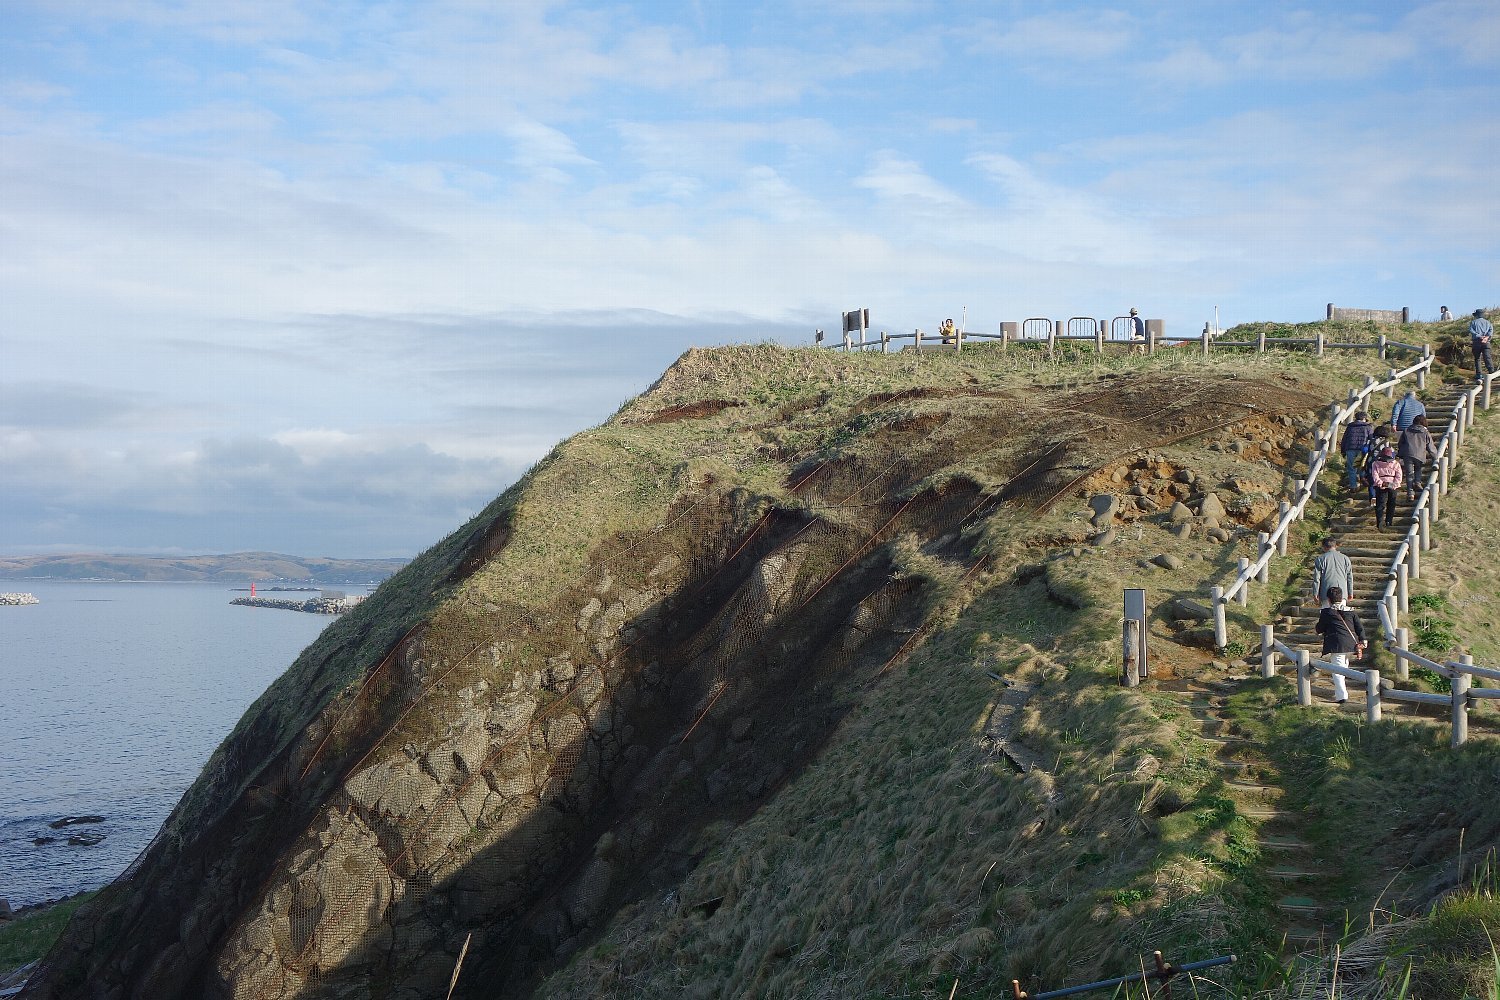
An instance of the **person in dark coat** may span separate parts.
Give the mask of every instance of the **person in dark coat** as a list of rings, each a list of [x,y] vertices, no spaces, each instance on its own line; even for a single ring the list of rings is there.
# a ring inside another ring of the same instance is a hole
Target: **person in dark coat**
[[[1485,309],[1476,309],[1468,326],[1475,365],[1476,381],[1482,381],[1485,374],[1494,373],[1496,369],[1491,353],[1491,343],[1493,332],[1492,325],[1485,316]],[[1481,361],[1483,365],[1483,372],[1481,368]]]
[[[1416,416],[1413,421],[1399,436],[1397,455],[1402,461],[1409,498],[1414,502],[1421,489],[1423,480],[1422,474],[1425,463],[1436,455],[1436,446],[1431,436],[1425,416]]]
[[[1321,609],[1315,632],[1323,636],[1322,651],[1334,665],[1349,668],[1352,659],[1362,658],[1366,644],[1363,627],[1358,616],[1345,604],[1345,592],[1340,587],[1330,587],[1328,591],[1329,605]],[[1333,672],[1334,701],[1341,704],[1349,700],[1344,675]]]
[[[1356,413],[1354,420],[1344,429],[1340,444],[1340,450],[1345,459],[1347,483],[1348,489],[1352,492],[1358,488],[1360,472],[1365,463],[1364,458],[1373,437],[1374,427],[1364,411]]]

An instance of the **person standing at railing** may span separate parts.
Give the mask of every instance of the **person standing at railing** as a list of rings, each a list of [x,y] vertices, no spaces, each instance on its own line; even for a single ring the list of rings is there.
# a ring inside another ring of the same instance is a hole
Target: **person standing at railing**
[[[939,330],[942,344],[947,345],[957,344],[958,339],[958,334],[955,322],[952,318],[947,318],[941,324]]]
[[[1409,427],[1415,418],[1419,416],[1425,416],[1425,406],[1417,396],[1415,390],[1410,390],[1396,403],[1392,411],[1391,420],[1392,426],[1398,435]]]
[[[1351,560],[1339,550],[1337,540],[1330,536],[1322,540],[1322,552],[1316,557],[1313,567],[1313,590],[1321,606],[1329,602],[1329,594],[1334,588],[1345,594],[1352,593],[1354,584]]]
[[[1375,523],[1377,532],[1392,526],[1395,513],[1397,494],[1403,482],[1403,469],[1392,448],[1384,446],[1369,468],[1371,485],[1375,492]]]
[[[1330,663],[1349,670],[1351,654],[1355,659],[1362,657],[1366,643],[1362,623],[1345,602],[1346,591],[1337,586],[1328,589],[1329,605],[1322,609],[1314,632],[1323,636],[1321,653],[1329,656]],[[1332,672],[1335,703],[1342,704],[1348,701],[1348,694],[1344,676],[1337,672]]]
[[[1360,472],[1364,464],[1364,458],[1373,437],[1374,428],[1365,412],[1360,411],[1345,429],[1340,442],[1340,450],[1345,459],[1348,490],[1352,492],[1358,488]]]
[[[1476,381],[1482,381],[1485,373],[1493,374],[1496,370],[1491,354],[1491,343],[1493,332],[1492,324],[1485,317],[1485,309],[1475,309],[1468,327],[1476,372]],[[1481,372],[1481,359],[1485,370]]]
[[[1402,461],[1409,498],[1414,502],[1421,487],[1424,464],[1436,454],[1436,447],[1428,428],[1426,416],[1419,416],[1400,434],[1397,452]]]

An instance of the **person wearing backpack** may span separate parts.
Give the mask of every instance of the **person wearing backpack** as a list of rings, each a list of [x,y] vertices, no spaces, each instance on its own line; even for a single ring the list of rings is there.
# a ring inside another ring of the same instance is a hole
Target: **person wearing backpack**
[[[1392,448],[1385,446],[1371,464],[1370,469],[1371,486],[1375,491],[1375,523],[1377,532],[1392,526],[1394,520],[1397,494],[1401,487],[1403,479],[1403,469]]]
[[[1388,446],[1394,446],[1394,433],[1390,423],[1383,423],[1375,428],[1365,454],[1361,475],[1361,480],[1368,489],[1371,504],[1376,500],[1376,493],[1370,473],[1370,468],[1383,449]]]
[[[1485,309],[1475,309],[1468,327],[1475,364],[1476,381],[1482,381],[1485,373],[1493,374],[1496,370],[1491,354],[1492,325],[1485,317]],[[1481,359],[1485,371],[1481,373]]]
[[[1353,492],[1359,487],[1359,475],[1374,432],[1374,428],[1366,413],[1362,411],[1356,414],[1354,419],[1345,429],[1340,442],[1340,450],[1345,459],[1347,483],[1349,491]]]
[[[1427,425],[1426,416],[1417,416],[1409,427],[1400,433],[1397,453],[1402,461],[1409,498],[1414,502],[1421,487],[1424,464],[1435,455],[1436,448]]]
[[[1363,656],[1366,645],[1363,627],[1358,617],[1345,602],[1346,593],[1336,586],[1328,589],[1329,605],[1321,609],[1314,631],[1323,636],[1322,651],[1336,667],[1350,668],[1351,657],[1358,659]],[[1344,676],[1337,672],[1332,672],[1335,703],[1343,704],[1348,701],[1348,694]]]

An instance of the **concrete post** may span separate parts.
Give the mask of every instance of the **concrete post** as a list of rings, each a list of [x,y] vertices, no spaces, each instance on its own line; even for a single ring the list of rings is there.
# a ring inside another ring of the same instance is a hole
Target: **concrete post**
[[[1417,383],[1417,388],[1425,391],[1428,371],[1428,368],[1422,368],[1416,373]],[[1424,353],[1424,358],[1426,357],[1426,353]],[[1426,350],[1430,351],[1430,347]]]
[[[1465,394],[1466,406],[1466,429],[1470,429],[1473,427],[1476,415],[1477,399],[1478,393],[1472,390]]]
[[[1397,370],[1391,367],[1388,371],[1387,381],[1391,383],[1387,386],[1386,393],[1388,399],[1394,399],[1395,395],[1395,386],[1394,381],[1397,374]]]
[[[1439,481],[1439,492],[1446,496],[1449,488],[1450,464],[1451,460],[1449,452],[1451,449],[1445,450],[1438,464]]]
[[[1407,547],[1410,579],[1417,580],[1421,578],[1420,537],[1410,538],[1410,543]]]
[[[1211,588],[1211,600],[1214,619],[1215,644],[1216,648],[1221,650],[1227,646],[1227,625],[1223,587],[1217,585]]]
[[[1261,677],[1268,679],[1276,676],[1276,660],[1277,654],[1274,644],[1275,638],[1273,625],[1264,623],[1261,627]]]
[[[1264,329],[1260,329],[1257,334],[1257,353],[1263,354],[1266,350],[1266,335]]]
[[[1209,323],[1205,322],[1201,336],[1202,348],[1202,353],[1205,358],[1209,355],[1211,328]]]
[[[1386,334],[1381,333],[1378,338],[1378,357],[1383,360],[1387,359],[1387,348],[1388,338]]]
[[[1404,627],[1394,628],[1396,648],[1405,651],[1408,647],[1408,629]],[[1395,657],[1397,679],[1403,681],[1409,680],[1408,662],[1401,656]]]
[[[1299,649],[1296,654],[1297,666],[1297,694],[1298,704],[1305,707],[1312,705],[1311,688],[1311,653],[1305,649]]]
[[[1430,484],[1426,490],[1428,498],[1428,508],[1430,512],[1430,516],[1429,520],[1431,525],[1435,526],[1440,518],[1441,514],[1441,505],[1442,503],[1439,490],[1435,484]]]
[[[1431,537],[1430,512],[1428,508],[1424,506],[1419,512],[1418,522],[1420,535],[1420,546],[1423,552],[1431,550]]]
[[[1296,479],[1293,481],[1294,491],[1293,495],[1295,502],[1300,503],[1303,498],[1304,493],[1307,487],[1307,482],[1303,479]]]
[[[1055,320],[1048,334],[1047,350],[1049,357],[1053,354],[1056,346],[1056,337],[1062,333],[1062,320]]]
[[[1251,561],[1246,557],[1239,557],[1238,562],[1238,577],[1245,579],[1244,583],[1237,592],[1237,600],[1241,607],[1247,607],[1250,576],[1247,572]]]
[[[922,331],[919,327],[914,330],[914,344],[916,353],[920,354],[922,335]]]
[[[1401,613],[1405,614],[1409,612],[1409,570],[1406,562],[1397,564],[1397,590],[1398,606]]]
[[[881,335],[882,353],[889,353],[889,345],[890,339],[887,331],[882,330]]]
[[[1388,618],[1393,629],[1399,626],[1400,619],[1399,604],[1398,597],[1394,594],[1389,594],[1383,599],[1386,609]]]
[[[1381,722],[1382,712],[1380,682],[1380,674],[1378,670],[1373,668],[1365,670],[1366,688],[1366,721],[1370,724]]]
[[[1325,353],[1325,336],[1321,330],[1316,333],[1316,356],[1323,357]]]
[[[1491,405],[1491,393],[1492,389],[1493,373],[1485,375],[1482,382],[1481,403],[1483,409],[1489,410]]]
[[[1267,555],[1271,548],[1269,540],[1269,532],[1258,532],[1257,561]],[[1269,584],[1269,559],[1265,560],[1257,576],[1257,581],[1262,584]]]
[[[1280,556],[1286,556],[1288,552],[1288,537],[1290,533],[1290,523],[1285,521],[1292,505],[1287,501],[1282,499],[1278,506],[1279,514],[1278,523],[1288,523],[1277,541],[1277,549]]]
[[[1451,747],[1456,748],[1465,744],[1468,737],[1468,694],[1472,681],[1471,674],[1459,672],[1452,679],[1452,732]],[[1469,654],[1464,654],[1459,657],[1462,664],[1473,666],[1473,657]]]

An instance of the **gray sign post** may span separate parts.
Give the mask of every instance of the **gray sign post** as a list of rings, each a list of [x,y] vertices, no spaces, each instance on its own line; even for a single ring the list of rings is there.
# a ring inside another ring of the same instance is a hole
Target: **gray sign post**
[[[1147,638],[1148,632],[1147,623],[1146,590],[1126,588],[1123,592],[1125,626],[1121,641],[1134,648],[1123,648],[1124,663],[1129,664],[1134,660],[1135,678],[1122,678],[1128,686],[1134,686],[1140,680],[1150,677]]]

